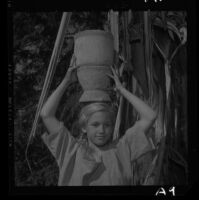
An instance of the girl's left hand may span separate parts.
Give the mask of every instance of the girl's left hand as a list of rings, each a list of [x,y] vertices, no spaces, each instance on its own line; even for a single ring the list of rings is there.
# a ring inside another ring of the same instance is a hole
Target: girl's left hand
[[[73,54],[70,62],[70,66],[69,66],[66,74],[65,77],[66,80],[72,83],[73,82],[77,81],[78,80],[77,77],[77,70],[78,66],[76,64],[76,58],[74,54]]]
[[[116,90],[120,90],[121,87],[123,87],[121,82],[120,81],[119,76],[116,71],[115,68],[114,69],[111,65],[111,70],[113,75],[109,74],[106,75],[108,76],[114,80],[115,84],[115,86]]]

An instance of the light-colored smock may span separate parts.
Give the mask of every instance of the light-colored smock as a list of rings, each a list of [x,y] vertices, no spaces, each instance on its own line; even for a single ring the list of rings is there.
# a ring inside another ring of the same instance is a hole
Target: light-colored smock
[[[88,146],[88,142],[79,142],[72,136],[68,130],[61,121],[59,132],[49,135],[46,132],[42,137],[45,143],[55,158],[57,162],[59,169],[59,177],[58,186],[79,186],[86,185],[84,186],[115,185],[135,185],[134,177],[136,172],[134,162],[140,157],[151,150],[151,146],[144,132],[137,132],[135,126],[127,130],[125,134],[118,140],[113,141],[109,146],[107,150],[103,151],[100,156],[95,149]]]

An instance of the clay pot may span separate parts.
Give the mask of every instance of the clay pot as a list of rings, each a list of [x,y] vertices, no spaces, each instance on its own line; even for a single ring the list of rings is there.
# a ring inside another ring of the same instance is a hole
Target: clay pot
[[[114,49],[114,45],[113,38],[112,34],[109,32],[101,30],[88,30],[77,33],[74,37],[75,41],[74,52],[75,55],[77,60],[76,59],[76,64],[79,66],[85,66],[83,65],[90,66],[95,65],[101,66],[99,65],[105,66],[109,66],[113,64]]]
[[[76,59],[76,66],[80,66],[77,71],[78,80],[82,87],[84,91],[79,101],[81,102],[98,101],[111,101],[108,93],[108,89],[110,86],[110,78],[105,74],[111,74],[110,66],[113,64],[114,50],[113,35],[109,32],[98,30],[87,30],[77,33],[74,38],[75,40],[74,52]]]
[[[110,79],[107,75],[107,74],[111,74],[111,70],[109,66],[83,66],[78,68],[77,73],[78,78],[79,82],[84,90],[97,90],[95,89],[105,90],[109,88],[110,86]]]

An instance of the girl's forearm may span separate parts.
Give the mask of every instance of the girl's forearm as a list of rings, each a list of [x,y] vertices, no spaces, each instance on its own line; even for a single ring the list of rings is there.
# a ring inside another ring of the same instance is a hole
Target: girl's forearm
[[[42,109],[40,115],[43,117],[50,117],[55,116],[56,111],[62,96],[63,96],[64,93],[69,84],[69,82],[65,77],[62,82],[60,84],[56,89],[50,96],[47,100]]]
[[[131,93],[122,86],[121,85],[118,89],[121,94],[130,102],[139,114],[140,115],[140,119],[153,120],[156,118],[156,112],[154,112],[154,110],[149,107],[146,103],[139,98],[135,96],[135,95]]]

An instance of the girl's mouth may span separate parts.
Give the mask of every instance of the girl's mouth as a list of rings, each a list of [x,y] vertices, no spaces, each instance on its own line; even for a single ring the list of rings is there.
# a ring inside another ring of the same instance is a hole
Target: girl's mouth
[[[101,139],[105,138],[105,135],[97,135],[96,137],[99,139]]]

